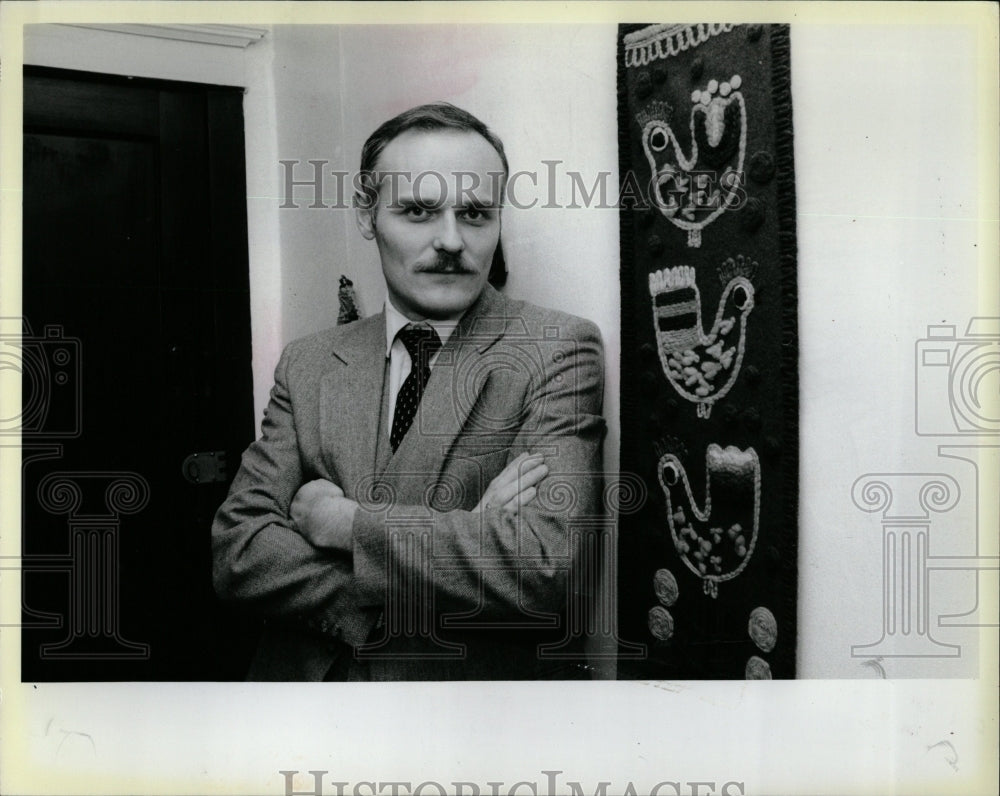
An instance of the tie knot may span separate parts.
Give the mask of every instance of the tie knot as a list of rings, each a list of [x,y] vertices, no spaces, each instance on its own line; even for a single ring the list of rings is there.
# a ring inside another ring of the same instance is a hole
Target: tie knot
[[[431,326],[407,324],[398,334],[411,359],[414,364],[418,363],[421,368],[429,367],[429,362],[442,346],[441,341],[436,331]]]

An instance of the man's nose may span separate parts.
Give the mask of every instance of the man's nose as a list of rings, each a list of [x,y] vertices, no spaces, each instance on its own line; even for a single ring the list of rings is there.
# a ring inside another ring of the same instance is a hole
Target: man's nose
[[[456,253],[461,252],[464,248],[464,241],[455,211],[451,209],[442,210],[438,217],[437,233],[433,243],[436,250]]]

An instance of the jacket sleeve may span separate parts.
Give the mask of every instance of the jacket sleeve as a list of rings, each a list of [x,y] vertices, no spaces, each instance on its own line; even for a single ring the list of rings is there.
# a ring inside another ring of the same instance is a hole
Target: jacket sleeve
[[[515,516],[492,508],[478,514],[463,510],[437,512],[421,507],[360,505],[353,526],[353,568],[358,604],[388,607],[415,589],[434,600],[434,613],[471,611],[483,619],[513,621],[531,612],[551,613],[563,610],[567,602],[570,570],[575,566],[583,539],[601,521],[602,451],[605,424],[601,414],[604,367],[602,345],[596,325],[574,318],[560,334],[574,341],[567,356],[544,356],[545,368],[531,381],[522,422],[506,457],[507,463],[524,451],[543,452],[550,472],[540,484],[536,498]]]
[[[290,347],[284,351],[275,371],[274,383],[262,425],[261,437],[247,448],[227,498],[215,516],[212,531],[213,579],[216,592],[224,601],[237,602],[265,616],[277,616],[297,620],[320,631],[338,633],[345,606],[350,603],[351,565],[350,556],[317,549],[296,531],[289,515],[290,504],[304,477],[288,385],[288,372],[293,353]]]

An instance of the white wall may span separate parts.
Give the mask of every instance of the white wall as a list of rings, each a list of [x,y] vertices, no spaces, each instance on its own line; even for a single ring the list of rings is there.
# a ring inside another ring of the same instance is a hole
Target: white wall
[[[959,480],[964,497],[950,513],[936,517],[930,544],[930,555],[974,554],[976,537],[976,483],[972,469],[936,455],[938,440],[914,434],[915,344],[929,324],[952,323],[962,335],[971,316],[998,313],[998,295],[978,296],[979,275],[997,267],[985,254],[994,245],[976,216],[992,213],[982,203],[996,184],[996,170],[985,165],[978,138],[986,86],[979,83],[974,27],[804,26],[793,27],[793,93],[797,171],[801,355],[800,672],[805,677],[860,676],[873,671],[863,658],[851,658],[851,646],[877,642],[882,632],[882,532],[879,515],[864,514],[851,502],[851,483],[865,473],[947,473]],[[888,658],[882,663],[890,677],[974,676],[978,666],[978,628],[931,628],[933,638],[963,647],[960,658]],[[931,573],[929,583],[931,616],[971,608],[977,599],[973,573]],[[995,577],[979,596],[985,602],[995,602]],[[996,524],[980,529],[986,538],[996,535]]]

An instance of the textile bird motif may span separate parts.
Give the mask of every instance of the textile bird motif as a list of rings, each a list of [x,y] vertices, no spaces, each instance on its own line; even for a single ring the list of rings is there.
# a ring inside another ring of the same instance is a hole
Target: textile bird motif
[[[669,453],[662,455],[658,464],[658,477],[666,499],[668,525],[675,548],[688,569],[703,581],[703,591],[714,599],[718,594],[718,584],[736,577],[746,568],[757,542],[759,518],[761,474],[758,456],[752,447],[742,450],[733,446],[723,448],[713,443],[706,449],[706,479],[704,508],[700,510],[693,495],[687,474],[678,457]]]
[[[754,305],[754,287],[745,276],[736,276],[729,281],[722,294],[713,326],[708,334],[703,333],[700,295],[695,279],[695,269],[689,265],[652,272],[649,277],[649,289],[652,301],[655,336],[661,365],[667,379],[678,394],[697,405],[697,417],[708,418],[714,403],[726,395],[737,378],[744,355],[747,318]]]
[[[642,129],[642,146],[655,183],[651,198],[668,222],[688,232],[687,245],[693,248],[701,246],[701,230],[727,210],[745,200],[742,179],[747,133],[747,115],[744,97],[739,89],[743,82],[739,75],[734,75],[727,81],[710,80],[704,89],[696,89],[691,96],[692,105],[688,117],[689,154],[685,152],[670,121],[672,110],[668,104],[655,100],[636,117]]]

